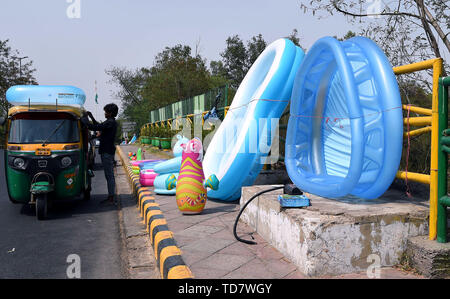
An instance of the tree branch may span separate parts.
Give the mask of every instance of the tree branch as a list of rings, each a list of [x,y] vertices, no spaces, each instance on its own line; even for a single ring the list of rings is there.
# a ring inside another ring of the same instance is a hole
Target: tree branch
[[[413,17],[419,19],[421,19],[421,17],[417,15],[411,13],[405,12],[395,11],[397,12],[383,12],[376,14],[358,14],[343,10],[344,9],[339,8],[336,2],[337,1],[332,1],[332,3],[334,7],[337,11],[346,15],[349,15],[353,17],[369,17],[374,16],[372,17],[379,16],[406,16]]]
[[[447,49],[450,54],[450,42],[448,38],[447,37],[449,33],[445,34],[439,25],[439,24],[432,14],[430,12],[424,5],[423,8],[426,15],[429,20],[429,21],[436,31],[444,43],[447,48]]]

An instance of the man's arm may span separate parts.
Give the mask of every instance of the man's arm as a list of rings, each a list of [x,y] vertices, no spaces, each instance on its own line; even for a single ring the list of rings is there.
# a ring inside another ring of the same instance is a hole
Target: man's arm
[[[87,114],[91,119],[94,124],[95,125],[99,124],[95,119],[90,111],[88,111]]]
[[[87,126],[89,130],[94,131],[99,131],[101,132],[108,129],[112,128],[114,125],[114,121],[109,119],[102,123],[90,124],[87,125]]]

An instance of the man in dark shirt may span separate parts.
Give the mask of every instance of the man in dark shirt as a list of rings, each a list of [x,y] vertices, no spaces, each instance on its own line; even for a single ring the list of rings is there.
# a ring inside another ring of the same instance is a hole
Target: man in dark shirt
[[[106,121],[102,123],[98,123],[94,118],[91,112],[88,111],[87,114],[92,121],[92,125],[85,117],[84,122],[90,131],[100,131],[100,139],[99,152],[104,170],[106,181],[107,179],[108,195],[107,199],[106,199],[101,202],[115,203],[114,194],[115,196],[115,181],[113,168],[114,168],[115,147],[114,142],[117,130],[117,123],[115,119],[118,113],[118,108],[116,104],[112,103],[105,106],[104,109]]]

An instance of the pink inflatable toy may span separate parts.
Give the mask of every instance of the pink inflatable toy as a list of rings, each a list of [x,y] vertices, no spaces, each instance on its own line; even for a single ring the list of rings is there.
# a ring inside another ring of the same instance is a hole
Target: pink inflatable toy
[[[158,174],[156,173],[151,169],[144,169],[146,170],[141,170],[139,180],[141,185],[147,187],[153,186],[154,181]]]

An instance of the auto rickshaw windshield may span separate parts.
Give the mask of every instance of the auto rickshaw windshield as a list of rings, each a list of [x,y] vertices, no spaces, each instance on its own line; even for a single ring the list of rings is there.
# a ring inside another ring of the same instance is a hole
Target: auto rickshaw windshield
[[[78,125],[78,121],[68,114],[64,113],[21,113],[14,116],[11,122],[9,133],[8,142],[12,144],[34,144],[46,142],[47,143],[74,143],[79,142],[80,139]]]

